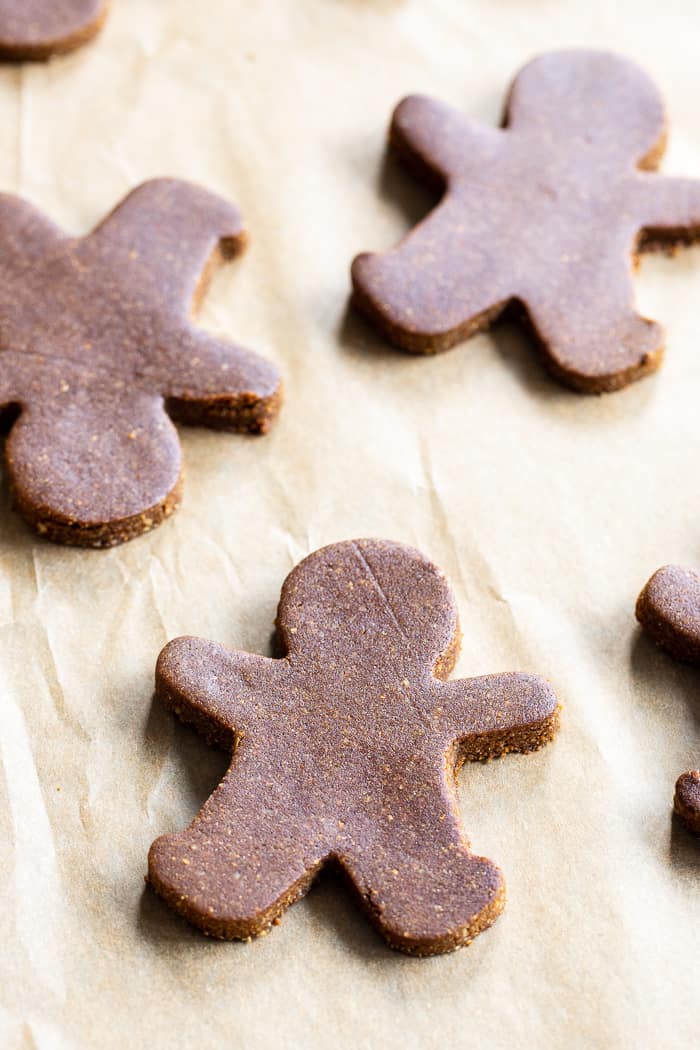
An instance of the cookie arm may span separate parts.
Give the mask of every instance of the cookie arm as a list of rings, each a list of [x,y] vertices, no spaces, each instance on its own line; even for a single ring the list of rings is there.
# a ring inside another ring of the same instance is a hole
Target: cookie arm
[[[33,387],[24,358],[12,350],[27,348],[16,346],[16,332],[13,339],[5,338],[4,314],[7,310],[6,301],[12,299],[18,276],[31,271],[34,266],[45,266],[52,256],[65,250],[65,245],[71,240],[63,232],[30,203],[15,195],[0,193],[0,303],[0,414],[11,404],[24,405]]]
[[[488,241],[489,230],[484,194],[475,189],[470,207],[456,195],[449,195],[390,252],[359,254],[352,264],[353,301],[395,346],[413,352],[439,352],[483,329],[498,316],[513,295],[511,266],[496,266]],[[448,106],[423,96],[411,96],[401,102],[394,113],[390,134],[391,145],[419,176],[443,187],[454,173],[467,180],[471,172],[480,175],[476,185],[484,184],[484,168],[495,162],[506,136],[498,129],[479,127]]]
[[[392,148],[413,167],[417,174],[429,182],[440,184],[448,180],[451,174],[465,170],[478,154],[491,153],[500,143],[501,132],[497,129],[478,126],[461,113],[443,103],[423,95],[414,95],[403,99],[395,109],[392,119],[389,137]]]
[[[436,683],[437,707],[435,717],[438,724],[442,721],[448,737],[459,742],[461,758],[479,760],[497,756],[511,751],[525,752],[537,749],[552,739],[557,732],[560,708],[555,694],[549,683],[541,677],[519,673],[506,673],[470,679]]]
[[[635,176],[633,197],[640,215],[642,231],[640,242],[641,249],[671,247],[684,243],[688,244],[700,240],[700,179],[680,178],[640,172]]]
[[[252,351],[231,343],[216,339],[189,324],[165,333],[154,350],[150,351],[143,361],[142,374],[152,376],[155,384],[165,397],[168,414],[178,422],[234,431],[263,433],[268,430],[282,402],[282,383],[280,373],[274,364]]]
[[[201,187],[181,180],[164,178],[145,182],[131,192],[86,239],[93,249],[96,242],[102,250],[105,263],[121,271],[120,276],[139,290],[140,300],[150,299],[163,309],[182,318],[190,314],[193,299],[201,298],[218,261],[235,256],[244,246],[246,241],[241,214],[237,208]]]
[[[260,717],[261,706],[276,688],[284,662],[228,649],[220,644],[185,635],[172,641],[160,653],[156,668],[155,683],[157,696],[185,722],[190,723],[208,739],[228,749],[234,745],[238,737]]]
[[[70,238],[57,226],[29,202],[15,195],[0,193],[0,279],[5,283],[4,270],[16,275],[21,263],[28,268],[35,263],[45,262],[48,255],[61,248]]]
[[[502,311],[513,295],[513,277],[508,266],[499,271],[483,238],[483,217],[474,209],[467,214],[459,200],[448,196],[393,249],[384,253],[363,253],[356,257],[352,265],[353,302],[394,345],[411,352],[432,353],[443,351],[489,325]],[[462,238],[457,252],[452,249],[456,229],[460,229]]]

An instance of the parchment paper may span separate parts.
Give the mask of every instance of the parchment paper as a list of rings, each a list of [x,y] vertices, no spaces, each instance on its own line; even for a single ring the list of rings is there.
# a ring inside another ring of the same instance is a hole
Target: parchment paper
[[[241,204],[252,237],[251,250],[216,279],[202,315],[202,325],[257,349],[280,363],[288,399],[273,433],[260,439],[182,430],[188,476],[180,513],[153,534],[106,553],[63,549],[36,540],[10,510],[5,488],[0,509],[0,842],[0,1046],[49,1050],[79,1047],[516,1047],[687,1048],[697,1044],[699,1014],[700,846],[670,819],[675,776],[700,764],[699,673],[666,659],[639,635],[632,615],[636,594],[652,571],[666,562],[700,563],[698,390],[700,385],[700,251],[644,261],[636,284],[642,308],[666,324],[669,351],[662,372],[624,392],[598,399],[570,394],[545,376],[520,332],[504,325],[432,360],[390,351],[365,323],[346,313],[349,261],[358,250],[387,248],[431,206],[432,198],[383,155],[390,109],[408,91],[426,91],[494,124],[511,75],[537,51],[578,44],[617,48],[640,60],[662,85],[673,124],[666,171],[700,176],[699,34],[694,0],[603,2],[420,0],[118,0],[96,45],[49,65],[0,68],[0,187],[27,197],[72,232],[84,233],[136,183],[161,173],[195,179]],[[390,953],[337,882],[326,879],[267,937],[249,945],[213,943],[189,927],[143,887],[147,850],[156,835],[185,826],[221,776],[227,762],[152,702],[152,670],[162,644],[182,632],[202,635],[244,649],[267,652],[281,582],[298,559],[325,543],[370,534],[418,545],[446,571],[457,594],[465,637],[457,675],[521,669],[550,677],[565,707],[560,737],[541,753],[465,768],[459,781],[463,820],[475,850],[499,862],[510,895],[504,916],[468,949],[421,961]]]

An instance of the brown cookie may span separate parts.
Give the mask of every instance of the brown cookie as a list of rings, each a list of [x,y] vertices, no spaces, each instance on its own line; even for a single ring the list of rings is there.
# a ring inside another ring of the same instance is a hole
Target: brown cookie
[[[156,694],[186,722],[192,723],[208,740],[234,752],[228,774],[186,831],[157,839],[149,854],[149,881],[173,908],[212,937],[245,939],[267,932],[288,906],[304,895],[323,865],[333,864],[346,875],[373,923],[393,948],[421,955],[441,953],[468,943],[495,920],[505,904],[502,874],[491,861],[471,854],[459,824],[454,775],[465,760],[484,760],[510,751],[529,752],[552,740],[558,726],[558,702],[546,680],[525,674],[504,674],[447,682],[459,650],[460,635],[455,602],[443,574],[416,550],[385,540],[338,542],[311,555],[292,571],[283,587],[276,623],[285,658],[271,660],[191,637],[176,639],[161,652],[156,671]]]
[[[696,834],[700,834],[700,771],[691,771],[680,776],[676,784],[674,800],[674,809],[687,828]]]
[[[636,606],[636,616],[640,624],[656,643],[677,659],[689,662],[700,662],[700,574],[675,566],[667,566],[658,570],[647,583],[639,596]]]
[[[107,16],[109,0],[0,0],[0,58],[14,60],[45,60],[54,55],[69,52],[85,44],[98,33]]]
[[[636,605],[636,616],[641,625],[657,644],[679,660],[700,664],[700,574],[675,566],[666,566],[655,573],[641,592]],[[677,781],[674,802],[675,811],[691,831],[700,832],[700,771],[684,773]]]
[[[659,366],[664,346],[661,327],[635,313],[632,281],[633,264],[639,252],[690,243],[700,238],[700,181],[651,175],[663,153],[666,136],[664,108],[654,83],[636,65],[613,54],[590,50],[547,53],[528,64],[517,76],[508,95],[503,129],[482,127],[445,105],[420,95],[404,99],[394,113],[389,139],[394,149],[418,175],[445,190],[439,205],[393,251],[360,255],[351,267],[355,303],[397,347],[423,353],[442,351],[489,325],[510,305],[529,323],[547,366],[558,379],[577,390],[596,393],[620,388]]]
[[[238,252],[246,241],[238,210],[205,190],[180,181],[164,179],[145,183],[132,192],[87,238],[68,238],[30,205],[8,194],[0,197],[0,412],[11,426],[5,452],[8,475],[17,508],[39,534],[62,543],[104,548],[128,540],[160,523],[179,504],[183,458],[172,420],[236,431],[265,432],[277,410],[281,396],[278,370],[257,355],[197,330],[190,316],[191,300],[199,301],[217,262]]]

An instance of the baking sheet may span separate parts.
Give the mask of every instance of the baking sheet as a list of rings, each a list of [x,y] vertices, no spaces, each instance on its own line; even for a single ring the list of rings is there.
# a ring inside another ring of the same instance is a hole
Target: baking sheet
[[[36,540],[12,512],[3,488],[0,509],[0,833],[0,1044],[7,1048],[154,1047],[690,1047],[698,1038],[700,846],[670,820],[674,778],[700,762],[698,673],[669,661],[638,634],[632,612],[636,594],[651,572],[665,562],[700,562],[698,387],[700,383],[700,250],[644,261],[636,283],[641,307],[666,324],[669,351],[661,374],[601,400],[571,394],[546,377],[521,333],[506,325],[431,360],[390,351],[347,307],[349,261],[358,250],[389,247],[431,205],[431,197],[383,155],[390,108],[406,92],[427,91],[493,124],[511,76],[533,53],[573,44],[622,48],[658,78],[673,121],[666,171],[700,176],[696,5],[690,0],[558,3],[553,0],[273,0],[118,0],[97,45],[46,66],[0,68],[0,187],[27,197],[74,233],[85,232],[140,180],[161,173],[194,179],[240,203],[249,225],[252,248],[216,278],[201,316],[203,326],[267,353],[284,371],[288,401],[272,433],[261,440],[182,429],[187,468],[185,502],[177,515],[153,534],[106,553],[63,549]],[[167,639],[184,632],[267,653],[280,584],[298,559],[325,543],[370,534],[418,545],[446,571],[457,595],[465,638],[457,675],[519,669],[549,676],[565,706],[560,737],[540,753],[464,767],[459,800],[473,848],[499,862],[509,887],[507,911],[473,946],[449,956],[419,961],[388,951],[338,883],[325,879],[269,936],[249,945],[208,942],[143,887],[147,850],[156,835],[184,827],[221,776],[227,762],[151,700],[154,659]]]

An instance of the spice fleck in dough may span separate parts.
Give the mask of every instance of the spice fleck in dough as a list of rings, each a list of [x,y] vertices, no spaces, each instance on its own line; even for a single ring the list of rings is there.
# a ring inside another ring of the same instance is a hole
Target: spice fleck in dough
[[[15,60],[45,60],[54,55],[69,52],[85,44],[98,33],[107,16],[109,0],[0,0],[0,58]]]
[[[239,652],[191,636],[174,640],[161,652],[156,671],[156,693],[183,721],[191,723],[211,741],[235,752],[227,775],[186,831],[158,839],[149,851],[149,881],[171,906],[212,937],[245,939],[267,932],[289,905],[304,895],[323,865],[333,864],[345,873],[372,922],[394,948],[420,955],[442,953],[466,944],[493,922],[505,904],[501,871],[489,860],[472,854],[460,828],[454,777],[462,762],[537,749],[552,739],[558,726],[558,703],[544,679],[516,672],[447,682],[458,653],[460,637],[455,602],[442,573],[415,549],[382,540],[359,540],[331,545],[309,556],[289,575],[282,590],[276,625],[286,656],[275,660]]]
[[[675,566],[666,566],[655,573],[645,586],[637,601],[636,616],[641,625],[657,644],[677,659],[693,663],[700,663],[700,574]],[[700,771],[691,771],[680,776],[676,784],[674,808],[679,817],[692,832],[700,833]]]
[[[700,238],[700,181],[654,175],[666,142],[664,106],[653,81],[633,63],[607,52],[566,51],[544,54],[520,71],[508,95],[503,129],[481,127],[448,106],[421,95],[405,99],[393,113],[390,143],[417,175],[444,189],[442,201],[396,248],[383,254],[360,254],[351,268],[355,303],[393,343],[406,350],[426,353],[444,350],[490,324],[509,306],[527,323],[552,374],[575,390],[596,393],[618,389],[659,367],[663,351],[663,329],[635,312],[632,281],[634,260],[641,250],[672,249]]]
[[[266,432],[279,404],[282,392],[277,369],[255,354],[197,330],[188,312],[193,299],[202,297],[209,277],[219,260],[236,254],[246,242],[239,210],[205,190],[184,182],[166,179],[145,183],[132,192],[88,237],[75,239],[63,234],[30,205],[15,197],[0,194],[0,413],[11,428],[5,451],[8,475],[17,508],[37,533],[61,543],[100,547],[118,544],[156,526],[178,506],[181,488],[182,456],[173,420],[217,428],[251,432]]]

